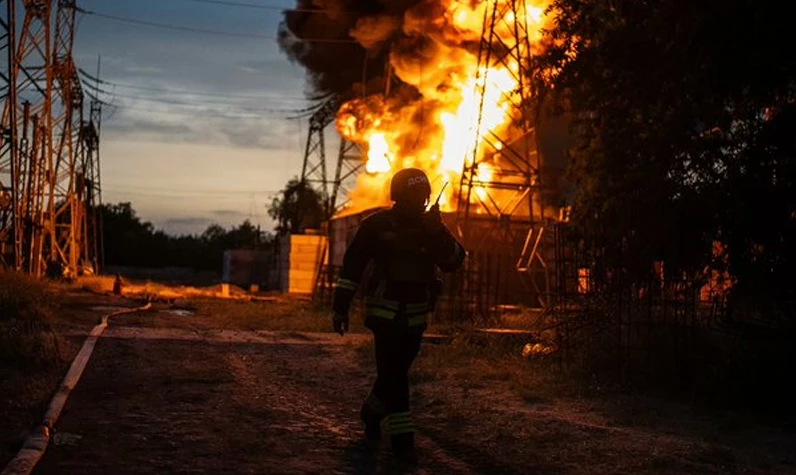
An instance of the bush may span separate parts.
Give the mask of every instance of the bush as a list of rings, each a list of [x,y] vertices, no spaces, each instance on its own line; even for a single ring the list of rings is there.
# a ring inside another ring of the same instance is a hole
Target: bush
[[[61,360],[61,345],[58,336],[53,332],[52,323],[57,308],[55,297],[43,283],[20,273],[0,271],[0,365],[20,367],[45,366],[53,364]]]

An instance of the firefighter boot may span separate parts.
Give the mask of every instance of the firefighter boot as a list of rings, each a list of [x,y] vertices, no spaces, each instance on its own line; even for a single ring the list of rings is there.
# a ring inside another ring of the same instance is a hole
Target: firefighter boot
[[[414,432],[404,432],[406,433],[395,434],[391,436],[392,451],[395,457],[402,462],[409,464],[417,464],[417,457],[414,445]]]
[[[380,441],[382,437],[381,432],[381,423],[384,417],[383,415],[374,410],[366,403],[362,407],[360,414],[364,427],[365,439],[369,442],[375,443]]]

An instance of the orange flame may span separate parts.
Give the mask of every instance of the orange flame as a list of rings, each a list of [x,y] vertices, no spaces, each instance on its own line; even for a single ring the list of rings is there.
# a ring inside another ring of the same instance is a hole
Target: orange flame
[[[360,175],[349,206],[354,210],[390,204],[387,192],[392,174],[399,169],[412,166],[425,170],[432,183],[432,197],[438,194],[446,182],[451,183],[439,200],[444,211],[454,211],[460,196],[469,196],[473,202],[488,199],[485,186],[474,187],[471,193],[459,189],[463,169],[477,162],[477,180],[483,184],[492,180],[499,167],[498,163],[479,163],[484,146],[475,147],[491,134],[498,134],[512,122],[511,111],[512,103],[518,103],[519,71],[524,66],[511,59],[490,67],[479,67],[477,56],[471,52],[473,42],[480,41],[485,13],[491,14],[493,2],[479,2],[473,6],[454,0],[442,0],[441,18],[427,18],[410,10],[404,18],[404,34],[425,37],[434,56],[399,54],[392,50],[390,58],[395,73],[402,81],[415,87],[422,97],[418,101],[408,102],[382,96],[372,96],[347,102],[339,111],[336,124],[341,136],[364,147],[367,155],[364,172]],[[527,29],[531,49],[537,46],[548,18],[544,14],[546,0],[532,0],[536,5],[520,1],[518,9],[522,28]],[[506,12],[493,32],[509,44],[513,42],[515,15],[501,4],[497,11]]]

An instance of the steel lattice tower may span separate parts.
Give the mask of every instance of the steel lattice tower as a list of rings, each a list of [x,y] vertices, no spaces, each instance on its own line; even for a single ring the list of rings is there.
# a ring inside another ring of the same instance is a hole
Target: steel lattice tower
[[[339,106],[337,99],[333,97],[327,101],[309,117],[309,127],[302,169],[301,181],[314,187],[321,195],[325,202],[327,216],[329,216],[333,206],[329,200],[328,180],[326,156],[325,133],[326,128],[333,123]]]
[[[340,105],[338,97],[334,97],[323,104],[309,119],[309,129],[303,162],[301,180],[313,186],[321,193],[326,205],[326,215],[332,218],[347,202],[351,184],[351,179],[355,177],[362,167],[362,155],[359,146],[341,137],[335,169],[334,179],[329,180],[326,153],[325,132],[328,126],[333,124]]]
[[[77,271],[83,257],[85,235],[82,224],[85,216],[84,200],[85,196],[85,183],[79,161],[79,155],[82,151],[79,134],[82,123],[83,96],[77,71],[72,58],[72,51],[74,36],[75,8],[74,0],[58,0],[56,15],[54,60],[52,66],[55,79],[55,90],[58,106],[53,115],[54,167],[48,177],[49,194],[46,245],[50,260],[62,263],[73,272]]]
[[[96,224],[87,211],[95,212],[99,186],[98,137],[87,133],[83,115],[84,96],[73,58],[74,28],[77,7],[74,0],[2,0],[6,17],[0,21],[0,49],[7,53],[7,73],[1,77],[0,99],[4,101],[0,141],[0,266],[24,271],[39,276],[48,271],[63,270],[66,275],[76,275],[83,264],[96,264],[97,249],[91,242]],[[24,8],[24,15],[16,15],[16,1]],[[21,28],[15,27],[21,17]]]
[[[357,144],[349,141],[341,136],[332,194],[330,200],[333,215],[342,210],[349,201],[349,195],[355,182],[355,178],[362,169],[363,165],[363,156],[361,147]]]
[[[533,287],[543,306],[549,289],[547,267],[542,253],[544,234],[545,212],[541,197],[541,161],[537,146],[535,97],[531,75],[532,51],[531,46],[533,33],[529,28],[527,6],[525,0],[493,0],[485,10],[482,36],[479,47],[478,66],[479,76],[477,82],[481,98],[476,140],[471,157],[465,164],[460,182],[457,219],[470,252],[474,254],[491,249],[501,249],[507,261],[516,262],[514,267],[528,287]],[[491,86],[490,72],[499,67],[511,74],[516,87],[513,91],[504,91],[503,98],[510,121],[509,125],[496,131],[483,131],[481,121],[487,88]],[[483,168],[488,168],[492,173],[484,173]]]
[[[17,268],[19,264],[16,259],[18,254],[15,226],[16,209],[18,208],[15,185],[18,173],[16,169],[18,162],[16,156],[17,149],[16,122],[16,76],[17,70],[13,66],[16,53],[15,12],[15,0],[0,0],[0,51],[3,67],[0,71],[0,99],[3,103],[2,118],[0,124],[0,268]]]
[[[44,253],[46,228],[51,214],[48,209],[51,177],[55,169],[53,138],[53,114],[54,80],[52,61],[51,23],[53,10],[53,1],[23,0],[25,12],[14,65],[18,70],[17,97],[22,103],[22,110],[17,113],[22,122],[18,131],[19,143],[17,188],[16,194],[19,205],[17,212],[17,239],[22,251],[18,258],[22,269],[39,277],[45,272],[47,263]]]
[[[100,162],[100,140],[103,102],[92,96],[89,111],[89,121],[83,123],[80,130],[81,155],[80,155],[84,195],[85,211],[83,224],[84,242],[84,254],[95,270],[101,269],[104,265],[102,258],[104,254],[103,248],[101,215],[99,209],[102,204],[101,171]],[[98,63],[97,79],[99,77],[99,61]]]

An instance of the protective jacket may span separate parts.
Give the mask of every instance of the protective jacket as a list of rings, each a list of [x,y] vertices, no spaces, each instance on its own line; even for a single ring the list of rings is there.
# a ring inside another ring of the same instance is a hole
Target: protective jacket
[[[462,264],[465,256],[465,250],[442,223],[429,223],[424,214],[405,216],[394,208],[377,212],[363,221],[353,240],[347,249],[335,292],[333,308],[336,313],[347,315],[352,301],[368,264],[373,260],[374,266],[366,291],[366,314],[365,325],[370,328],[392,324],[411,327],[425,325],[427,313],[432,310],[437,269],[446,272],[456,271]]]

